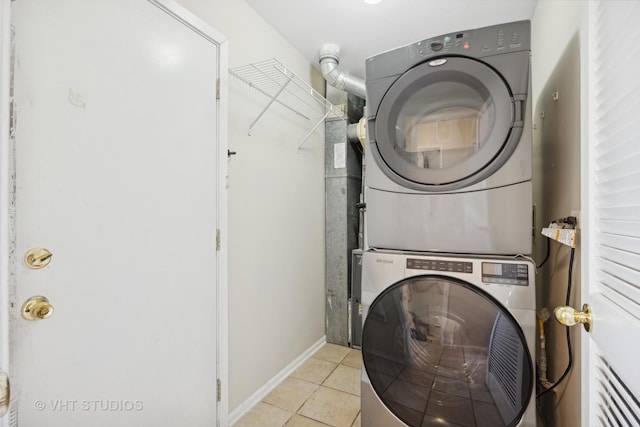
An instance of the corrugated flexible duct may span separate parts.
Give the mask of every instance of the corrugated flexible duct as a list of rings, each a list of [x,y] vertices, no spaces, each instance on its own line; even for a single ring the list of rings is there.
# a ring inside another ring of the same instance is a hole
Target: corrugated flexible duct
[[[347,74],[347,72],[341,71],[338,68],[340,57],[340,47],[334,44],[326,44],[320,50],[319,57],[319,61],[322,75],[330,85],[364,99],[366,98],[365,81],[361,78]]]

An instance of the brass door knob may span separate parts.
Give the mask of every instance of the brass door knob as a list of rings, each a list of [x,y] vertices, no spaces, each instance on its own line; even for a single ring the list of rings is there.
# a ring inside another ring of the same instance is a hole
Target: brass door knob
[[[10,384],[9,377],[5,372],[0,372],[0,417],[6,415],[9,409],[10,399]]]
[[[46,267],[50,262],[52,257],[52,253],[48,250],[44,248],[33,248],[28,251],[25,256],[25,262],[27,266],[33,269],[40,269]]]
[[[556,320],[563,325],[568,326],[572,326],[578,323],[582,324],[585,330],[589,333],[593,328],[593,318],[591,309],[588,304],[584,304],[581,311],[577,311],[571,307],[563,306],[555,308],[554,313]]]
[[[27,320],[43,320],[49,318],[53,313],[54,307],[49,303],[48,299],[42,296],[34,296],[25,302],[22,308],[22,317]]]

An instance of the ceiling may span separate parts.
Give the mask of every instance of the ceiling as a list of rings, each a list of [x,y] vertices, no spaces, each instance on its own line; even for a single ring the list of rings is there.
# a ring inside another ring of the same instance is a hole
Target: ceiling
[[[364,78],[364,61],[368,57],[389,49],[409,44],[415,41],[461,30],[473,29],[495,24],[532,18],[538,0],[382,0],[377,4],[368,4],[361,0],[244,0],[312,63],[317,64],[319,49],[327,43],[337,44],[341,49],[340,70]]]

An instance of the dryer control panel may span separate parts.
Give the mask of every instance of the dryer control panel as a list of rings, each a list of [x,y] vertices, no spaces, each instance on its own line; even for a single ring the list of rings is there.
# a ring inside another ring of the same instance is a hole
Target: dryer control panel
[[[520,21],[512,23],[504,24],[473,30],[455,32],[428,39],[421,40],[407,46],[410,59],[423,58],[428,58],[441,55],[461,55],[475,57],[481,57],[510,52],[530,49],[530,21]]]
[[[497,263],[491,262],[482,262],[482,283],[488,283],[503,284],[525,286],[529,286],[528,268],[528,264]]]
[[[423,40],[417,42],[410,46],[411,52],[409,57],[429,57],[440,53],[453,54],[467,54],[473,43],[473,32],[466,31],[466,32],[453,33],[435,38]]]

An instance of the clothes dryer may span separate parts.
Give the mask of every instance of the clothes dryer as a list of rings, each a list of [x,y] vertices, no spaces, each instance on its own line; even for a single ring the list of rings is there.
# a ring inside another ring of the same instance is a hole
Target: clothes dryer
[[[530,21],[522,21],[473,30],[459,31],[424,40],[368,58],[366,62],[367,118],[367,146],[365,188],[367,208],[367,240],[370,247],[406,250],[490,254],[529,254],[531,250],[532,210],[532,149],[530,85]]]
[[[536,328],[535,293],[535,269],[533,263],[523,258],[454,257],[397,252],[368,251],[363,254],[362,299],[364,322],[361,347],[363,360],[361,391],[362,425],[369,427],[426,427],[435,426],[500,427],[509,426],[532,427],[537,426],[534,371]]]

